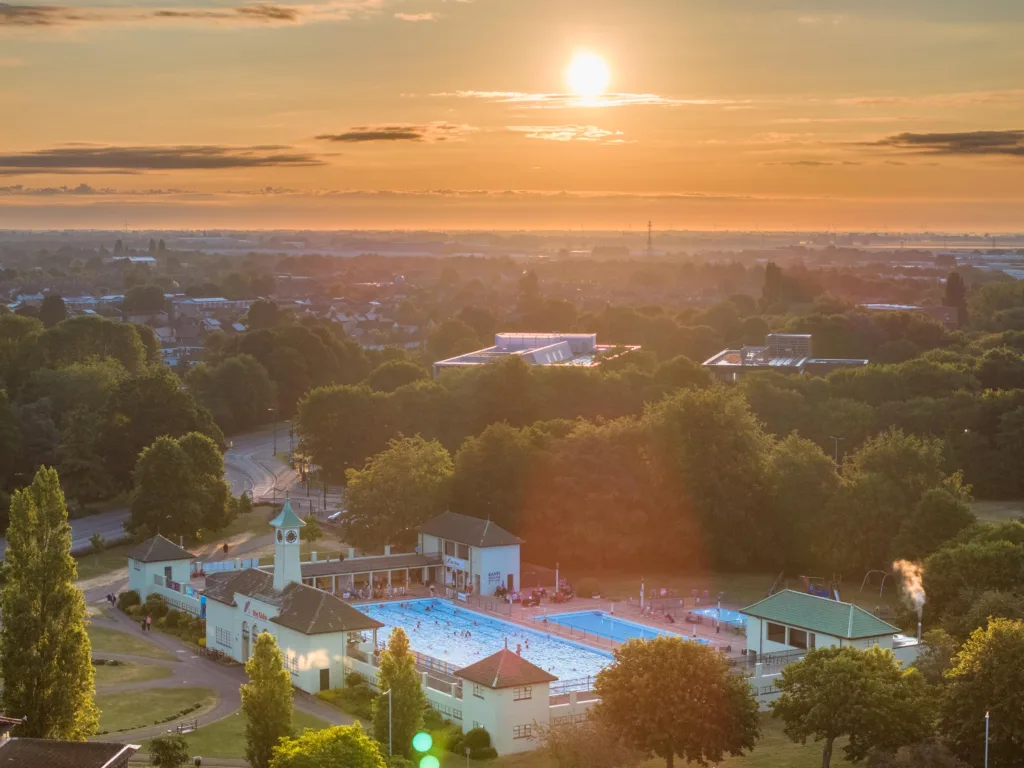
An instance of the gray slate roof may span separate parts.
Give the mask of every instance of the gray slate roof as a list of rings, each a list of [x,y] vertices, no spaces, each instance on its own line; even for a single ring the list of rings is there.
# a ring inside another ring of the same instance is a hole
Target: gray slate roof
[[[98,768],[127,766],[129,757],[139,750],[138,746],[120,743],[104,742],[76,742],[31,738],[14,738],[0,744],[0,766],[7,768],[78,768]]]
[[[521,539],[490,521],[450,512],[445,513],[419,526],[417,530],[422,533],[463,544],[483,548],[523,544]]]
[[[350,631],[369,630],[385,626],[331,594],[296,582],[288,584],[280,591],[273,587],[273,574],[255,569],[247,569],[242,571],[216,573],[207,576],[206,587],[203,593],[206,597],[230,606],[236,606],[235,593],[259,600],[278,607],[280,613],[270,620],[273,622],[308,635]]]
[[[373,571],[382,571],[440,565],[441,559],[439,555],[425,555],[413,553],[407,553],[387,556],[353,558],[344,560],[334,560],[304,563],[301,567],[302,576],[307,577],[343,575]]]
[[[196,556],[162,536],[158,534],[128,551],[126,556],[140,562],[160,562],[192,559]]]

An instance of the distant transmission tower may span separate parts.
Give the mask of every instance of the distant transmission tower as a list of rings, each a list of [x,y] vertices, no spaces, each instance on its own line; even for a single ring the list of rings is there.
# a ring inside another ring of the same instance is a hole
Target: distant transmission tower
[[[648,221],[647,246],[647,254],[650,258],[653,254],[652,224],[652,221]]]

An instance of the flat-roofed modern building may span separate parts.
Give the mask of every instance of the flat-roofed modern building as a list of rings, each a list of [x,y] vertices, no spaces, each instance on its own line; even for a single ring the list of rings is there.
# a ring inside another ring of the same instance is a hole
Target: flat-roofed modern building
[[[434,363],[435,378],[444,369],[482,365],[516,355],[531,365],[596,367],[603,361],[640,348],[639,346],[607,345],[598,345],[596,334],[578,333],[498,333],[492,346]]]
[[[725,349],[704,362],[703,366],[721,381],[734,382],[744,373],[757,370],[773,370],[781,373],[794,374],[806,373],[821,376],[839,368],[867,366],[869,360],[863,359],[817,358],[812,356],[812,336],[808,334],[768,334],[765,346],[747,346],[737,349]]]

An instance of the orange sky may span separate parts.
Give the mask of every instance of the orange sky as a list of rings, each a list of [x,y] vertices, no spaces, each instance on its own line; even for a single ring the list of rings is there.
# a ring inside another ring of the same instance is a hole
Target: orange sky
[[[332,0],[271,5],[187,0],[120,5],[101,0],[63,5],[27,4],[0,6],[0,227],[361,227],[640,228],[651,218],[662,228],[1022,230],[1024,209],[1024,4],[1016,0],[618,0]],[[587,101],[568,91],[565,68],[580,49],[601,56],[611,73],[607,94]]]

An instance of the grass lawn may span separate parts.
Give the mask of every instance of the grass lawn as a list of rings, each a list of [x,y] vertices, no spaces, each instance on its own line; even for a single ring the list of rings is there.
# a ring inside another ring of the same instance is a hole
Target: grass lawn
[[[210,725],[200,727],[197,731],[186,735],[190,754],[213,758],[232,758],[239,759],[244,757],[245,743],[244,729],[246,720],[239,711]],[[307,728],[318,730],[328,727],[329,723],[295,709],[293,723],[298,733]],[[148,751],[149,742],[142,742],[142,751]]]
[[[207,688],[183,687],[181,688],[159,688],[98,696],[95,701],[100,710],[99,732],[111,733],[151,726],[173,716],[178,712],[197,703],[203,705],[200,709],[183,717],[198,717],[204,709],[216,704],[216,697],[213,691]]]
[[[1004,522],[1024,518],[1024,501],[1019,500],[1015,501],[973,501],[973,510],[978,519],[987,522]]]
[[[100,656],[104,653],[124,654],[156,659],[174,661],[175,657],[156,646],[145,641],[137,636],[124,632],[91,624],[87,629],[92,645],[93,653]]]
[[[99,665],[95,667],[95,684],[97,688],[127,683],[139,682],[165,678],[171,675],[172,671],[166,667],[158,665],[144,665],[128,663],[117,665]]]
[[[133,544],[127,543],[110,547],[98,553],[92,553],[84,555],[78,558],[77,562],[78,580],[84,580],[94,578],[121,569],[127,569],[126,553]]]

